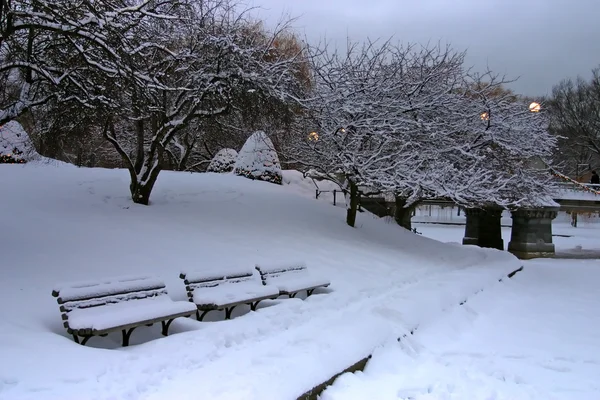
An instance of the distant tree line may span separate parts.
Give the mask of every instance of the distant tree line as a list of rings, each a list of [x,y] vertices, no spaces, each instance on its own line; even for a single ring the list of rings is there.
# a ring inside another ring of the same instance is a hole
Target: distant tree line
[[[575,79],[567,78],[555,86],[551,96],[547,103],[550,108],[551,121],[550,130],[558,139],[558,145],[556,155],[556,160],[562,172],[570,176],[576,176],[595,168],[600,168],[600,67],[593,69],[591,78],[587,80],[581,77]]]

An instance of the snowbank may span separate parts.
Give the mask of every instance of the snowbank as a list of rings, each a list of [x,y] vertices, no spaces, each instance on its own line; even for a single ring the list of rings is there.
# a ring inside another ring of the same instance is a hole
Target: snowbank
[[[207,169],[207,172],[223,173],[232,172],[238,155],[236,150],[228,148],[224,148],[219,150],[210,163]]]
[[[600,274],[599,261],[549,260],[526,261],[525,269],[510,280],[495,284],[471,298],[463,307],[456,307],[399,344],[392,343],[377,350],[363,373],[342,375],[322,396],[323,400],[360,400],[369,398],[388,399],[396,398],[420,400],[439,399],[597,400],[600,392],[600,346],[598,336],[600,329],[600,298],[596,295]]]
[[[250,136],[245,143],[239,153],[234,168],[234,174],[248,178],[281,184],[282,178],[280,161],[271,141],[264,131],[257,131]]]
[[[27,161],[37,160],[41,157],[37,152],[29,136],[18,122],[14,121],[10,121],[4,125],[0,126],[0,155],[10,156],[16,159]]]
[[[0,282],[0,303],[11,306],[0,307],[0,353],[6,362],[0,363],[0,399],[201,399],[292,399],[418,325],[440,317],[450,306],[521,265],[515,258],[504,252],[442,244],[360,213],[355,229],[345,225],[345,209],[307,197],[315,192],[294,185],[295,173],[288,173],[289,183],[279,186],[231,175],[162,172],[156,185],[151,206],[134,205],[129,198],[129,178],[126,170],[85,169],[66,166],[51,168],[25,165],[0,165],[0,185],[14,189],[4,193],[0,210],[2,275]],[[169,338],[160,336],[160,326],[138,328],[131,336],[131,348],[119,349],[120,334],[91,339],[86,347],[74,344],[64,329],[52,289],[63,282],[96,280],[118,275],[151,275],[165,281],[170,296],[175,300],[187,299],[179,271],[209,269],[227,266],[284,263],[304,261],[312,272],[331,280],[331,287],[308,298],[265,301],[256,313],[242,307],[234,311],[234,320],[224,321],[218,312],[209,313],[206,323],[182,318],[172,324]]]

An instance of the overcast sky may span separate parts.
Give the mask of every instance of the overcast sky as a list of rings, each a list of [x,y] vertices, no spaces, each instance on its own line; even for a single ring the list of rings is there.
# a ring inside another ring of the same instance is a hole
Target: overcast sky
[[[553,85],[566,77],[575,77],[579,75],[589,78],[591,69],[600,65],[600,0],[249,0],[250,4],[259,5],[261,18],[273,23],[284,13],[299,18],[293,26],[311,42],[325,37],[329,40],[343,45],[347,36],[356,41],[366,38],[388,38],[392,36],[403,42],[419,43],[438,42],[450,43],[456,50],[467,50],[467,64],[480,69],[488,65],[495,71],[520,79],[510,86],[519,93],[532,96],[549,94]]]

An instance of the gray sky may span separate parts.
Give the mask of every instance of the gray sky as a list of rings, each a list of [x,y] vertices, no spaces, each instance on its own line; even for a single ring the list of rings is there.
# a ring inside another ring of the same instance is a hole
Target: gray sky
[[[467,50],[467,64],[481,69],[488,65],[495,71],[519,80],[510,86],[519,93],[532,96],[549,94],[553,85],[566,77],[575,77],[579,75],[589,78],[592,69],[600,65],[600,0],[247,0],[251,3],[262,8],[258,12],[261,17],[271,23],[276,22],[283,13],[299,18],[293,25],[312,42],[324,37],[333,42],[343,45],[347,36],[356,41],[369,37],[373,39],[394,37],[402,42],[421,43],[436,42],[450,43],[456,50]]]

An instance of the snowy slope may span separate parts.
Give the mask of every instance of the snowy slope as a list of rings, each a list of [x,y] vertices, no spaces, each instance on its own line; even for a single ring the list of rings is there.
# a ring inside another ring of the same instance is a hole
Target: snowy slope
[[[61,165],[0,165],[0,184],[4,188],[0,210],[0,258],[2,262],[0,289],[0,349],[0,375],[0,399],[206,399],[292,399],[410,329],[442,316],[445,310],[521,265],[508,253],[439,243],[410,232],[360,213],[356,230],[345,225],[343,207],[331,207],[330,200],[314,201],[311,185],[292,176],[281,186],[230,175],[162,172],[148,207],[135,205],[128,198],[128,173],[122,170],[82,169]],[[313,270],[332,280],[331,288],[307,299],[285,299],[267,302],[256,312],[236,309],[237,318],[225,322],[219,313],[208,314],[208,322],[201,323],[191,319],[174,321],[169,338],[160,337],[159,327],[140,328],[133,333],[131,348],[119,349],[120,335],[91,339],[85,348],[73,343],[62,326],[57,305],[50,292],[56,284],[132,274],[153,275],[165,280],[172,299],[183,300],[186,294],[178,272],[186,270],[302,260]]]
[[[404,342],[404,346],[395,344],[378,350],[363,373],[344,375],[322,395],[323,400],[401,399],[422,400],[440,399],[555,400],[598,400],[600,392],[600,297],[596,294],[600,280],[600,261],[550,260],[534,260],[525,263],[525,268],[511,280],[494,286],[474,296],[462,307],[457,307]]]

